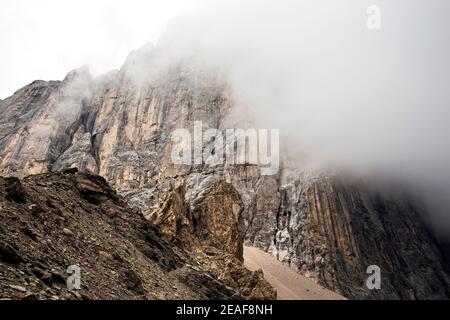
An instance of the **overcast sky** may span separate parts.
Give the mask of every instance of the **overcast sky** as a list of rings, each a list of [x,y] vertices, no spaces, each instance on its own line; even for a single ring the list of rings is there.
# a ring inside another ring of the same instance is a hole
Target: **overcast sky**
[[[129,52],[149,42],[155,42],[163,31],[168,21],[183,12],[192,10],[196,6],[197,0],[78,0],[74,1],[48,0],[2,0],[0,4],[0,99],[10,96],[13,92],[36,79],[51,80],[62,79],[68,71],[86,64],[90,65],[92,73],[100,73],[120,67]]]

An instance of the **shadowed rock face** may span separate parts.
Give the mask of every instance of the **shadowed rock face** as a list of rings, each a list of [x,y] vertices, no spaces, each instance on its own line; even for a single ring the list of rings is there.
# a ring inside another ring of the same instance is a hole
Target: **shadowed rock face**
[[[138,83],[131,75],[142,62],[153,59],[152,53],[132,54],[121,70],[93,80],[83,70],[70,73],[63,82],[36,82],[20,90],[12,97],[0,102],[0,174],[20,176],[72,167],[102,175],[125,198],[151,216],[168,238],[174,240],[185,232],[216,248],[213,239],[217,236],[224,240],[223,245],[239,260],[239,243],[234,247],[231,242],[240,237],[227,235],[230,221],[220,226],[219,221],[224,217],[220,203],[211,203],[205,192],[225,181],[239,193],[241,204],[228,191],[228,199],[235,207],[228,208],[234,219],[239,206],[238,224],[247,244],[266,250],[298,271],[316,279],[326,286],[351,298],[449,298],[449,275],[448,268],[434,238],[426,229],[421,221],[422,208],[407,201],[407,197],[377,192],[351,180],[322,172],[284,168],[276,176],[262,176],[257,166],[223,166],[209,167],[202,165],[174,166],[171,161],[172,142],[171,133],[178,128],[192,129],[194,121],[202,121],[205,129],[233,127],[234,104],[227,86],[214,74],[180,64],[151,69]],[[366,267],[377,264],[382,270],[382,291],[369,291],[365,285]],[[217,216],[204,214],[201,210],[215,212]],[[154,212],[166,205],[168,211]],[[204,150],[211,147],[205,142]],[[183,185],[183,192],[177,189]]]
[[[243,241],[244,235],[241,229],[241,213],[243,206],[240,196],[232,185],[222,182],[218,182],[205,191],[203,195],[196,199],[195,208],[191,209],[189,205],[185,200],[185,192],[183,187],[178,188],[168,196],[167,200],[163,201],[161,207],[148,215],[150,221],[157,225],[163,234],[170,240],[190,245],[192,244],[192,237],[196,238],[201,246],[206,247],[217,248],[222,252],[233,256],[239,260],[243,260]]]
[[[250,272],[243,265],[243,244],[244,234],[241,229],[241,212],[243,205],[239,195],[232,185],[224,182],[219,182],[206,189],[196,200],[195,207],[192,209],[185,199],[184,187],[179,187],[167,196],[166,200],[162,201],[161,206],[149,214],[148,218],[156,225],[167,238],[187,251],[207,270],[227,285],[237,289],[241,295],[255,299],[276,299],[276,292],[264,281],[262,271]]]
[[[361,183],[357,183],[337,177],[323,177],[303,186],[298,180],[293,180],[282,189],[282,201],[280,213],[278,217],[278,232],[270,249],[280,259],[292,265],[303,273],[312,275],[324,285],[348,297],[362,299],[370,298],[411,299],[436,299],[449,297],[449,283],[448,268],[440,248],[421,220],[418,205],[387,193],[376,192]],[[382,290],[368,290],[366,283],[367,278],[366,269],[372,265],[379,265],[382,273]]]

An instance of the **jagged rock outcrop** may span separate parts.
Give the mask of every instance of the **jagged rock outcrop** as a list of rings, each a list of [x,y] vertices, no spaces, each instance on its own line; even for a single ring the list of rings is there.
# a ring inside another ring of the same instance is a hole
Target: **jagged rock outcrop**
[[[242,202],[240,232],[245,233],[246,243],[270,252],[283,262],[350,298],[449,298],[449,269],[443,251],[421,221],[421,207],[409,202],[407,197],[374,191],[352,180],[344,180],[338,175],[286,165],[276,176],[262,176],[259,167],[251,165],[221,165],[212,167],[200,164],[177,166],[171,161],[172,131],[181,128],[192,129],[194,121],[202,121],[204,129],[233,127],[233,96],[226,84],[213,72],[207,72],[188,63],[158,66],[158,50],[144,50],[131,54],[122,69],[97,79],[91,79],[85,70],[72,72],[63,82],[36,82],[20,90],[14,96],[0,102],[0,175],[23,176],[71,167],[101,175],[122,195],[149,215],[162,206],[166,208],[153,216],[164,234],[173,240],[185,233],[197,235],[194,223],[199,204],[206,209],[205,191],[221,182],[230,183],[239,194]],[[383,290],[370,292],[363,283],[367,276],[365,269],[370,265],[379,265],[383,272]],[[205,230],[206,234],[221,234],[230,230]],[[203,150],[213,150],[208,141],[203,141]],[[185,196],[177,189],[184,185]],[[220,216],[220,207],[212,209]],[[202,237],[206,244],[212,238]]]
[[[255,298],[255,291],[268,289],[268,298],[273,291],[259,274],[248,271],[243,268],[228,269],[225,265],[223,271],[246,273],[239,278],[247,282],[247,292],[241,291],[242,284],[231,283],[236,289],[224,284],[215,273],[208,270],[210,264],[206,255],[200,261],[188,251],[166,240],[152,224],[145,220],[138,210],[128,206],[124,199],[116,194],[101,177],[68,170],[64,173],[46,174],[27,177],[22,181],[14,177],[0,179],[0,298],[27,299],[243,299],[247,297]],[[77,265],[80,269],[81,290],[69,291],[66,285],[68,266]]]
[[[262,271],[250,272],[243,265],[243,240],[245,236],[241,227],[241,212],[243,208],[240,196],[232,186],[224,182],[218,182],[207,189],[196,199],[194,209],[186,202],[185,197],[184,187],[180,186],[167,196],[167,199],[162,202],[161,206],[149,214],[149,220],[155,224],[168,239],[190,252],[201,264],[204,268],[226,284],[237,289],[239,293],[252,299],[276,299],[276,293],[263,278]]]
[[[4,100],[0,108],[2,115],[0,122],[0,140],[1,156],[0,171],[6,175],[16,175],[21,177],[32,174],[47,172],[62,153],[72,142],[75,124],[79,122],[80,111],[86,99],[89,95],[91,79],[89,74],[85,69],[69,73],[64,82],[50,82],[36,81],[19,91],[12,97]]]

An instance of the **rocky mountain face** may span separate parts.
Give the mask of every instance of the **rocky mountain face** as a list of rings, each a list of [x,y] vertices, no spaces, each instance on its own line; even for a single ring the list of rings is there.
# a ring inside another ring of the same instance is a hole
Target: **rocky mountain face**
[[[176,245],[162,236],[156,227],[145,219],[138,209],[130,207],[100,176],[67,171],[63,173],[51,173],[27,177],[22,181],[16,178],[0,178],[0,298],[29,299],[247,299],[274,299],[276,295],[272,288],[263,280],[260,273],[247,271],[240,261],[241,255],[232,250],[226,257],[212,257],[198,245],[193,255],[191,244],[195,237],[192,230],[186,231],[186,238],[180,239]],[[66,282],[70,275],[65,271],[72,266],[78,266],[80,273],[81,290],[69,291]],[[209,195],[208,204],[223,200],[224,194],[216,196],[216,191],[221,190],[221,186]],[[212,243],[210,251],[218,254],[224,252]],[[202,210],[206,212],[211,208],[201,205]],[[211,238],[207,229],[202,235]]]
[[[285,166],[274,176],[263,176],[256,165],[174,165],[170,158],[174,143],[170,137],[175,129],[186,128],[192,131],[194,121],[201,121],[204,129],[213,128],[223,129],[239,126],[233,121],[236,110],[231,91],[217,74],[183,64],[158,66],[154,53],[145,50],[131,54],[122,69],[93,80],[87,71],[82,69],[72,72],[61,82],[36,81],[0,103],[0,175],[21,177],[73,167],[100,175],[129,202],[143,211],[148,219],[158,226],[164,236],[178,246],[188,243],[215,260],[218,265],[239,263],[242,258],[242,242],[270,252],[280,260],[325,286],[350,298],[388,298],[421,299],[450,297],[449,270],[442,251],[421,220],[422,209],[404,197],[375,191],[359,182],[335,174]],[[366,285],[367,266],[378,265],[382,271],[382,290],[369,290]],[[203,141],[203,151],[211,156],[215,153],[210,141]],[[216,275],[229,285],[239,282],[238,277]]]
[[[277,232],[275,242],[269,249],[281,260],[300,268],[302,273],[310,273],[329,288],[353,298],[426,299],[446,298],[449,294],[448,268],[439,245],[427,229],[421,219],[420,206],[412,202],[405,196],[394,195],[387,192],[374,191],[370,186],[340,177],[325,177],[310,180],[305,186],[299,178],[288,180],[282,189],[280,210],[277,221]],[[366,286],[366,268],[372,265],[378,265],[382,271],[382,290],[368,290]]]

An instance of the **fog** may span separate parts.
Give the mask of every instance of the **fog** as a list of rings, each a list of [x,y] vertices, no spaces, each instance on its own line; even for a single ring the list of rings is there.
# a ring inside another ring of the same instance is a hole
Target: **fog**
[[[446,0],[308,0],[206,0],[190,2],[196,6],[171,2],[174,7],[169,10],[158,11],[154,0],[143,7],[133,2],[121,4],[122,8],[135,8],[125,13],[106,2],[97,8],[113,11],[116,18],[110,17],[98,25],[90,24],[77,33],[76,28],[70,31],[81,38],[91,30],[107,30],[108,40],[97,42],[100,34],[86,42],[77,41],[81,58],[70,63],[91,64],[91,69],[103,71],[117,65],[117,61],[125,58],[124,52],[152,41],[164,58],[164,63],[173,63],[192,58],[210,67],[221,70],[234,92],[239,110],[244,110],[239,127],[251,120],[255,127],[269,129],[280,129],[282,149],[299,165],[312,164],[326,168],[336,168],[363,176],[374,176],[378,179],[396,181],[405,184],[424,195],[433,217],[432,223],[441,234],[450,234],[450,125],[450,61],[450,2]],[[368,29],[367,20],[372,17],[366,10],[372,4],[381,9],[381,30]],[[76,10],[76,15],[92,14],[86,4]],[[118,23],[130,20],[138,10],[140,24]],[[148,69],[144,65],[135,67],[134,72],[141,77]],[[59,32],[50,42],[67,41],[63,32]],[[52,69],[52,63],[43,59],[39,63]],[[163,34],[158,38],[152,30],[152,26]],[[158,23],[152,24],[152,17],[159,17]],[[64,50],[68,54],[73,47],[66,46]],[[27,77],[35,77],[35,73],[27,73]],[[94,58],[88,56],[89,50],[94,53]],[[170,20],[167,26],[162,16]],[[8,61],[3,53],[1,61]],[[106,52],[113,49],[110,58]],[[67,71],[79,65],[68,66]],[[2,87],[7,81],[2,77]],[[188,13],[178,14],[188,9]]]
[[[294,0],[274,1],[260,0],[228,1],[205,1],[199,10],[173,20],[157,45],[171,58],[193,56],[221,69],[226,73],[239,101],[257,127],[281,129],[283,147],[297,163],[312,163],[388,180],[399,181],[424,194],[433,215],[433,224],[441,231],[446,232],[450,226],[450,128],[448,124],[450,116],[450,25],[450,2],[443,0],[398,0],[394,1],[330,0],[300,1]],[[374,30],[367,28],[367,8],[375,3],[381,10],[381,29]]]
[[[91,72],[99,74],[119,68],[131,50],[150,41],[156,41],[164,29],[168,20],[194,7],[196,0],[70,0],[66,1],[54,0],[0,0],[0,38],[1,42],[0,59],[0,99],[4,99],[21,87],[37,79],[48,80],[63,79],[67,72],[86,64],[90,65]]]

